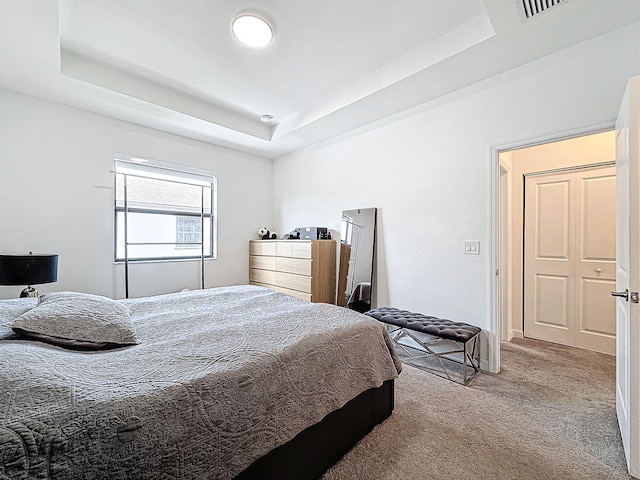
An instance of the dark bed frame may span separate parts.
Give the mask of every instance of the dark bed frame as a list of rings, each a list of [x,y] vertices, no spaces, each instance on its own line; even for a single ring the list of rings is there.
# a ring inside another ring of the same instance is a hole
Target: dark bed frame
[[[267,479],[290,480],[314,480],[319,478],[375,426],[390,416],[394,408],[394,380],[388,380],[381,387],[368,390],[357,396],[340,409],[329,414],[318,423],[304,430],[291,440],[257,460],[239,475],[235,480],[262,480]]]

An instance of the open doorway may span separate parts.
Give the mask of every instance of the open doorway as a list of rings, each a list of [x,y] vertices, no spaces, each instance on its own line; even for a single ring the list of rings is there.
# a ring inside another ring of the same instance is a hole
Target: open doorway
[[[551,186],[548,191],[562,198],[569,190],[570,177],[575,176],[575,172],[594,171],[615,164],[615,135],[613,130],[599,133],[499,152],[498,215],[498,242],[497,267],[502,274],[498,276],[498,318],[502,341],[526,337],[540,338],[532,328],[527,329],[525,319],[531,319],[531,292],[525,294],[525,287],[531,288],[531,279],[527,280],[525,240],[525,178],[544,177],[555,179],[545,184]],[[566,304],[559,307],[559,311],[563,309],[564,318],[558,319],[558,325],[551,325],[548,329],[552,335],[555,330],[562,335],[548,337],[543,340],[567,344],[565,322],[576,324],[576,317],[580,316],[580,308],[573,297],[564,299]],[[563,298],[559,288],[555,288],[552,281],[546,286],[558,301]],[[560,215],[563,222],[557,222],[557,228],[565,228],[573,222]],[[609,291],[605,281],[597,281],[597,288]],[[602,274],[603,266],[595,266],[594,278]],[[575,288],[581,289],[585,286],[574,284],[571,295],[575,295]],[[559,240],[571,237],[567,234],[554,237]],[[611,245],[615,245],[615,225],[613,231],[614,239]],[[603,351],[607,349],[597,347],[593,350]],[[586,299],[594,299],[588,293]],[[549,306],[544,299],[541,304]],[[610,213],[615,219],[615,210]],[[611,302],[608,297],[602,302]],[[605,332],[606,337],[612,332]],[[571,309],[565,307],[572,304]]]

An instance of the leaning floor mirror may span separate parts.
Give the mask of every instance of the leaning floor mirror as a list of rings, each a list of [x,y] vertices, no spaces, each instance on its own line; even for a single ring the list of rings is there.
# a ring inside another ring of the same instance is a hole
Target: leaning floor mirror
[[[373,282],[373,272],[375,245],[376,217],[376,208],[364,208],[343,211],[342,215],[338,293],[338,305],[343,306],[361,312],[365,312],[371,309]]]

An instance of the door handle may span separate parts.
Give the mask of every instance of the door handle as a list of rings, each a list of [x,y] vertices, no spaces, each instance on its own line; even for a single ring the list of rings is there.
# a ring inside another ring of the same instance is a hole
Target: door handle
[[[640,303],[640,296],[638,292],[630,292],[626,288],[624,292],[616,291],[610,292],[612,296],[619,297],[621,297],[625,299],[625,301],[629,301],[629,297],[630,298],[632,303]]]
[[[617,297],[621,297],[625,299],[625,301],[628,301],[629,299],[629,290],[627,289],[626,288],[623,292],[619,291],[614,291],[610,292],[612,296]]]

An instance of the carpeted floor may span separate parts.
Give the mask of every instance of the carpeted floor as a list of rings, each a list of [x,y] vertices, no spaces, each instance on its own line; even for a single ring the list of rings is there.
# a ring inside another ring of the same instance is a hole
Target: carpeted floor
[[[481,373],[467,388],[406,365],[396,384],[396,407],[392,416],[376,428],[323,476],[323,480],[353,479],[364,480],[403,479],[408,480],[581,479],[628,479],[615,411],[615,357],[533,340],[516,340],[502,345],[502,373],[495,375]]]

